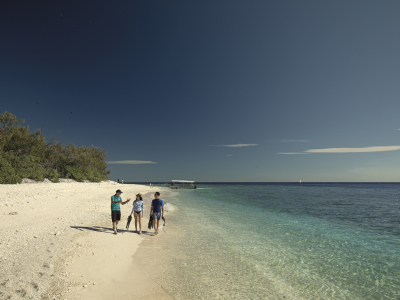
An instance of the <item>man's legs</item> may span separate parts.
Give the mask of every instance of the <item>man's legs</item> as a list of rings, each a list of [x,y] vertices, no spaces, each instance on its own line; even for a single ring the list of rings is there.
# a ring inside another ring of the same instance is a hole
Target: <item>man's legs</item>
[[[119,221],[115,221],[114,223],[113,221],[113,229],[114,233],[117,233],[117,226]]]
[[[158,233],[159,221],[160,220],[156,219],[154,220],[154,224],[155,234],[157,234]]]
[[[112,218],[113,228],[114,234],[117,234],[117,226],[120,219],[120,211],[112,211],[111,214]]]

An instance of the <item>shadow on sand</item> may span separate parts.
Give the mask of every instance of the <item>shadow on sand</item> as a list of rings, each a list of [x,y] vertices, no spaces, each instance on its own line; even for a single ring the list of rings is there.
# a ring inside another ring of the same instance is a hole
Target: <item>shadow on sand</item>
[[[80,231],[89,231],[87,230],[93,231],[111,234],[113,234],[113,229],[108,227],[92,226],[94,227],[76,226],[71,226],[69,227]],[[125,233],[130,233],[139,234],[133,230],[118,229],[118,233],[124,234]],[[142,235],[148,235],[152,233],[147,231],[142,231]]]

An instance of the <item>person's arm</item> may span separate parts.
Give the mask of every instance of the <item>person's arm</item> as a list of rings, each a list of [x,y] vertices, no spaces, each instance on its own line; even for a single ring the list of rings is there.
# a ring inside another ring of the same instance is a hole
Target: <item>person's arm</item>
[[[164,206],[162,206],[162,217],[164,217]]]
[[[151,206],[150,215],[151,217],[153,210],[153,206]]]
[[[112,197],[111,200],[111,202],[114,204],[120,203],[123,201],[114,201]]]
[[[132,199],[128,198],[127,201],[123,202],[122,203],[122,199],[120,203],[123,205],[127,203]]]

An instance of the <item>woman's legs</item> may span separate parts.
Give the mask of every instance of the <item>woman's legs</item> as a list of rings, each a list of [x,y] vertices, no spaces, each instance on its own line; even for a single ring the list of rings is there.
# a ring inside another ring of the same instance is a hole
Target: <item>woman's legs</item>
[[[137,215],[138,214],[134,213],[135,223],[135,231],[137,231]]]
[[[140,214],[137,214],[139,219],[139,222],[140,234],[142,230],[142,221],[141,223],[142,217],[142,213],[138,213]]]

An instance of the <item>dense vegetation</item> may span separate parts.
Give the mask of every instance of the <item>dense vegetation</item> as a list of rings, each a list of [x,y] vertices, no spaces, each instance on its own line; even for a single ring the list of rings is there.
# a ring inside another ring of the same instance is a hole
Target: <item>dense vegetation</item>
[[[106,170],[107,166],[105,159],[108,158],[105,150],[93,146],[89,148],[84,146],[79,148],[72,144],[64,145],[58,141],[57,137],[54,137],[47,143],[44,136],[41,134],[42,130],[38,130],[30,133],[29,126],[21,126],[25,121],[8,112],[4,112],[0,117],[0,184],[9,183],[20,183],[24,177],[39,181],[43,181],[45,177],[54,182],[59,182],[59,178],[70,178],[79,181],[88,180],[98,182],[109,179],[107,175],[111,172]]]

